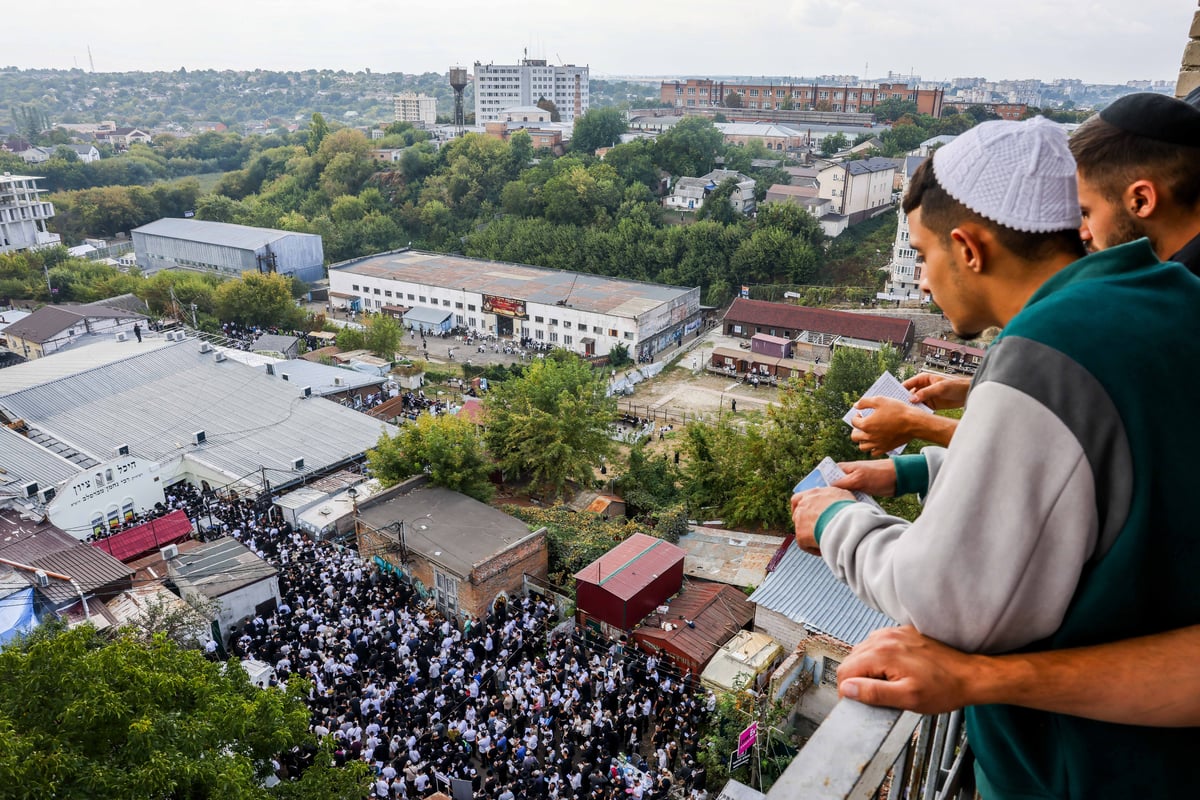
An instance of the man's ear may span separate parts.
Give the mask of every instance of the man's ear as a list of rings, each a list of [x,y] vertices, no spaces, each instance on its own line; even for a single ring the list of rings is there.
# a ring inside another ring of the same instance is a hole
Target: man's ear
[[[972,223],[964,223],[950,232],[950,250],[952,255],[956,257],[956,261],[977,274],[985,269],[985,260],[987,233],[986,229]]]
[[[1141,179],[1129,185],[1123,193],[1122,202],[1130,214],[1140,219],[1145,219],[1151,216],[1156,209],[1159,195],[1158,189],[1151,180]]]

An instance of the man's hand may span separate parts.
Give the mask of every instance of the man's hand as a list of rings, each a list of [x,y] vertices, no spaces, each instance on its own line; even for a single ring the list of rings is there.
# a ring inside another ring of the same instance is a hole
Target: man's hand
[[[903,446],[916,437],[914,428],[929,414],[897,399],[879,396],[861,398],[853,407],[859,410],[872,410],[868,416],[857,414],[851,417],[850,423],[854,429],[851,433],[851,438],[860,449],[876,457],[884,455],[897,447]]]
[[[844,462],[837,464],[847,475],[832,484],[834,488],[852,491],[857,491],[874,496],[895,496],[896,474],[894,463],[889,459],[866,461]],[[793,497],[793,510],[795,507],[795,497]]]
[[[871,705],[911,710],[924,714],[937,714],[959,709],[972,702],[969,696],[972,668],[983,669],[988,657],[965,654],[920,634],[911,626],[876,630],[857,646],[838,669],[838,695]]]
[[[919,373],[903,383],[904,387],[912,393],[910,398],[913,403],[922,403],[936,410],[963,407],[970,387],[970,378],[956,378],[928,373]]]
[[[791,498],[792,517],[794,525],[796,542],[803,550],[818,556],[820,552],[815,536],[815,527],[821,515],[830,505],[843,500],[855,501],[854,495],[848,491],[839,488],[823,487],[795,494]]]

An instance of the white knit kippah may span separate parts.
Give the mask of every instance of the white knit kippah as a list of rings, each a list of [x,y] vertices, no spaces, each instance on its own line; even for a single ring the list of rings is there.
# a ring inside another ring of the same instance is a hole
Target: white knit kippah
[[[1042,233],[1077,228],[1081,225],[1075,173],[1076,165],[1068,148],[1066,131],[1059,125],[1039,116],[1023,121],[993,121],[979,124],[934,152],[933,169],[938,183],[956,200],[978,214],[1003,226],[1023,232]]]

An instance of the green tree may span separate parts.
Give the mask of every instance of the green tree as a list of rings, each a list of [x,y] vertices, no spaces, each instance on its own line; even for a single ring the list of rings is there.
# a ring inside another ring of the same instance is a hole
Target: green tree
[[[307,687],[303,680],[292,681],[287,692],[254,687],[235,661],[228,665],[207,661],[199,651],[182,649],[161,633],[145,645],[126,633],[111,640],[87,624],[70,630],[54,624],[0,649],[0,779],[14,796],[92,798],[269,798],[274,794],[261,784],[271,772],[271,757],[308,741],[308,712],[303,701]],[[330,796],[364,796],[366,769],[356,764],[336,774]]]
[[[307,144],[307,150],[310,155],[316,155],[323,141],[329,133],[329,127],[322,114],[318,112],[312,115],[311,121],[308,129]]]
[[[396,352],[403,337],[403,332],[399,324],[393,317],[382,314],[376,314],[370,316],[365,322],[366,327],[365,338],[365,346],[375,355],[390,362],[395,360]]]
[[[728,108],[739,109],[744,106],[744,100],[741,94],[737,92],[729,92],[723,97],[722,105]]]
[[[690,115],[659,136],[655,142],[656,162],[664,169],[675,176],[699,176],[707,174],[714,168],[717,156],[724,151],[724,137],[709,119]]]
[[[535,486],[556,496],[561,495],[569,480],[586,486],[592,482],[594,468],[614,450],[608,431],[615,414],[615,400],[606,396],[606,382],[603,375],[575,355],[560,352],[535,363],[521,376],[505,382],[490,392],[487,401],[487,442],[489,451],[496,455],[500,467],[509,476],[526,475]]]
[[[393,485],[410,476],[426,471],[432,483],[467,495],[484,502],[493,497],[494,489],[488,477],[495,467],[487,455],[482,437],[474,423],[455,415],[434,415],[422,414],[415,422],[403,425],[393,438],[383,433],[375,448],[367,452],[368,462],[373,473],[385,487]]]
[[[615,482],[615,487],[631,511],[630,517],[653,516],[658,512],[673,506],[680,500],[677,471],[672,462],[666,455],[656,456],[652,453],[647,452],[643,444],[637,443],[631,448],[626,469]]]
[[[363,330],[353,327],[346,326],[340,329],[337,334],[336,340],[336,344],[342,351],[348,351],[366,349],[366,338]]]
[[[598,148],[616,145],[627,128],[627,123],[623,112],[615,108],[592,108],[575,120],[571,143],[572,150],[585,153],[592,153]]]
[[[505,512],[522,520],[533,529],[545,527],[546,531],[550,579],[557,585],[573,590],[575,585],[574,575],[634,533],[654,535],[653,531],[638,523],[621,519],[606,520],[598,514],[590,512],[575,512],[564,505],[536,508],[509,506],[501,507]]]
[[[739,191],[737,179],[731,177],[726,179],[715,189],[707,194],[697,215],[697,219],[704,220],[709,220],[726,225],[734,223],[741,219],[742,215],[733,205],[731,199],[734,194]]]
[[[826,136],[821,140],[821,154],[827,157],[832,155],[848,147],[849,145],[849,139],[841,132]]]
[[[220,320],[246,326],[277,327],[289,330],[300,328],[304,320],[304,311],[297,306],[292,297],[290,279],[277,273],[245,272],[240,278],[223,283],[216,289],[215,306]]]
[[[628,346],[623,343],[617,343],[610,348],[608,355],[608,362],[610,367],[615,368],[620,368],[633,363]]]
[[[914,101],[897,98],[888,98],[877,103],[871,111],[879,121],[891,123],[905,116],[911,116],[917,114],[917,106]]]

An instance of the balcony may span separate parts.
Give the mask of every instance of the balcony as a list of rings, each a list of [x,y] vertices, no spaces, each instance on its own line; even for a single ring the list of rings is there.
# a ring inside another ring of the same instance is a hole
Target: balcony
[[[766,795],[766,800],[901,800],[972,800],[977,797],[974,787],[973,761],[966,743],[961,711],[934,717],[863,705],[854,701],[841,700]]]

